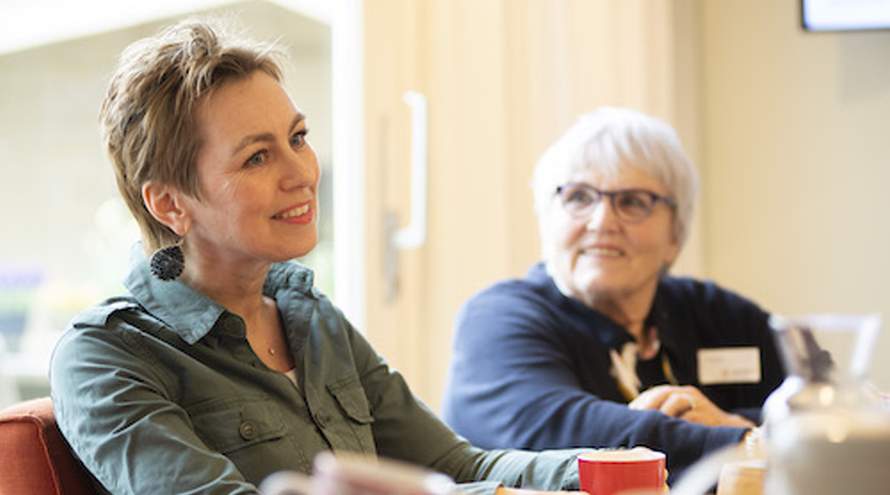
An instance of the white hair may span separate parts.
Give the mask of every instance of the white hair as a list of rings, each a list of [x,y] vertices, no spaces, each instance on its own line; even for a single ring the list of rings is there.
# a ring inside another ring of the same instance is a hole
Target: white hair
[[[618,174],[622,168],[631,167],[643,171],[662,183],[677,206],[674,218],[674,233],[679,244],[684,242],[688,234],[698,188],[697,172],[686,154],[674,129],[662,120],[629,109],[608,107],[602,107],[581,117],[544,152],[536,164],[532,184],[536,212],[540,223],[546,218],[544,214],[552,203],[556,189],[581,171],[589,171],[608,176]]]

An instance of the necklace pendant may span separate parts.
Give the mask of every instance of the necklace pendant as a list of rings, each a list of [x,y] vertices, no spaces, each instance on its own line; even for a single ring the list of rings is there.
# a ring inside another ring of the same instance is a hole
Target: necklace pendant
[[[270,355],[274,356],[276,353],[275,349],[271,347],[269,347],[268,350],[269,355]]]

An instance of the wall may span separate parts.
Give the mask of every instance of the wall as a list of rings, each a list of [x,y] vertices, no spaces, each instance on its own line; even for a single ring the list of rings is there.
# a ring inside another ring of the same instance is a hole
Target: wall
[[[890,299],[887,286],[890,275],[890,226],[883,217],[890,208],[890,161],[887,129],[890,112],[890,32],[804,33],[798,26],[797,2],[766,0],[700,0],[701,99],[704,182],[703,235],[705,272],[716,280],[756,299],[772,311],[791,314],[813,312],[881,312],[890,325]],[[873,377],[885,388],[890,388],[890,363],[881,357],[890,354],[890,332],[887,328],[875,353]]]

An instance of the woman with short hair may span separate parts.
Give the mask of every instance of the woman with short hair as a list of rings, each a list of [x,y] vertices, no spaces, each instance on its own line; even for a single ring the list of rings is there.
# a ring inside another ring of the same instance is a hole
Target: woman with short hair
[[[211,23],[183,22],[127,48],[111,81],[101,112],[103,135],[123,197],[142,229],[143,245],[136,248],[125,292],[77,316],[57,345],[51,365],[52,398],[59,428],[79,459],[103,489],[112,493],[257,493],[257,485],[268,475],[281,469],[309,473],[314,456],[323,451],[353,451],[411,462],[452,476],[468,493],[523,493],[501,485],[553,490],[578,487],[576,452],[534,453],[479,450],[457,436],[413,395],[398,372],[392,370],[313,283],[312,271],[288,260],[306,255],[316,244],[320,169],[309,140],[307,119],[284,90],[275,48],[231,35]]]
[[[535,169],[533,186],[543,257],[524,277],[499,283],[470,298],[457,319],[454,356],[443,408],[447,423],[473,443],[490,448],[532,448],[646,446],[666,452],[673,474],[708,450],[739,441],[759,420],[759,409],[767,395],[784,378],[764,311],[749,301],[710,282],[666,275],[688,236],[697,189],[697,176],[673,129],[665,122],[629,109],[603,108],[583,116],[545,151]]]

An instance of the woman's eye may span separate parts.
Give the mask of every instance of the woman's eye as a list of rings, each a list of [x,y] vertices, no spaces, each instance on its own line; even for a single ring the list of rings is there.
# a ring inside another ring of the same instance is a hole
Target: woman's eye
[[[295,133],[291,138],[291,145],[296,148],[303,146],[305,143],[306,136],[308,133],[308,129],[304,129]]]
[[[250,167],[262,165],[266,160],[267,154],[267,150],[262,150],[255,153],[249,157],[245,163],[245,165]]]
[[[648,208],[650,203],[649,198],[643,195],[631,193],[619,195],[619,202],[623,207],[632,208],[637,208],[644,209]]]
[[[568,195],[566,200],[568,203],[575,204],[583,205],[590,204],[593,200],[592,196],[586,191],[582,190],[578,190],[572,192]]]

